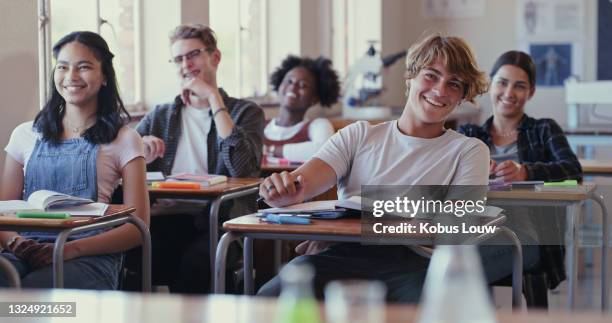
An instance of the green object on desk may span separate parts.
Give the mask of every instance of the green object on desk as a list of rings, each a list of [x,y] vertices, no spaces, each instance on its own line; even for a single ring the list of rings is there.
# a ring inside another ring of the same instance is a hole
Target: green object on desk
[[[51,219],[66,219],[70,217],[70,213],[48,212],[17,212],[16,215],[19,218],[32,218]]]
[[[542,185],[547,186],[577,186],[578,184],[577,180],[563,180],[565,181],[555,182],[546,182]]]
[[[299,299],[289,303],[281,301],[278,315],[275,323],[316,323],[320,322],[319,307],[317,301],[314,299]]]

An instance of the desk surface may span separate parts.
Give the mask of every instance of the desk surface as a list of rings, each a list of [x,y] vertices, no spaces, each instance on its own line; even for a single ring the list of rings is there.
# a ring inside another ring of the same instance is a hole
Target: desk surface
[[[255,214],[243,216],[224,222],[223,227],[225,231],[244,232],[279,233],[284,233],[291,234],[296,233],[305,234],[330,234],[346,236],[357,236],[361,234],[361,222],[359,218],[345,218],[330,220],[311,220],[311,225],[290,225],[274,224],[262,222]]]
[[[612,135],[612,131],[608,128],[598,127],[587,127],[575,128],[563,127],[564,133],[567,136],[590,136],[594,135],[599,136],[607,136]]]
[[[207,296],[184,296],[168,294],[148,294],[102,291],[57,290],[43,291],[22,291],[4,290],[0,295],[0,301],[13,303],[50,301],[59,302],[76,302],[76,318],[4,318],[0,320],[24,322],[54,322],[121,323],[144,322],[150,323],[173,322],[182,323],[217,322],[254,323],[274,321],[277,309],[277,302],[273,299],[223,295]],[[534,311],[522,314],[513,314],[508,311],[497,311],[498,323],[573,323],[577,322],[608,323],[612,321],[612,316],[595,313],[550,313]],[[403,305],[387,305],[385,323],[406,323],[417,322],[418,307]],[[321,303],[321,315],[324,316],[324,307]]]
[[[488,191],[487,196],[488,199],[524,200],[535,200],[558,201],[582,201],[589,198],[589,192],[594,191],[597,185],[590,183],[585,183],[580,186],[586,187],[584,191],[538,191],[534,189],[517,189],[505,191]]]
[[[49,219],[19,218],[12,216],[0,216],[0,226],[5,230],[9,230],[13,228],[21,230],[28,230],[32,229],[39,230],[60,230],[77,227],[109,220],[117,217],[130,214],[135,211],[135,208],[122,205],[109,205],[109,206],[104,216],[94,217],[82,217],[74,216],[68,219],[63,219],[59,220]]]
[[[362,223],[360,217],[354,217],[336,219],[320,220],[311,219],[311,224],[307,225],[296,225],[278,224],[262,222],[255,214],[250,214],[227,221],[223,223],[223,229],[227,231],[237,232],[260,233],[287,234],[329,235],[346,236],[360,236],[362,233]],[[482,225],[501,225],[505,220],[504,216],[495,218],[482,218]],[[410,238],[424,239],[434,237],[436,234],[428,234],[418,232],[409,234]],[[415,219],[410,222],[418,225],[419,219]],[[405,233],[400,235],[409,235]]]
[[[583,173],[586,175],[596,174],[605,175],[612,175],[612,160],[594,160],[580,159],[580,163],[582,167]]]
[[[213,198],[217,197],[221,195],[249,188],[258,186],[262,179],[258,178],[228,178],[227,182],[203,188],[197,190],[191,189],[164,189],[148,187],[149,194],[155,197],[168,197],[172,198],[183,197],[190,197]]]

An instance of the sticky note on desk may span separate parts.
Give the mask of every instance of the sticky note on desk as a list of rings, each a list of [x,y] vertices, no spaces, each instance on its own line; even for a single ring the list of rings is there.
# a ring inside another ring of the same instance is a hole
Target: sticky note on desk
[[[19,218],[29,218],[50,219],[66,219],[70,217],[70,214],[61,212],[17,212],[16,215]]]
[[[565,181],[555,182],[546,182],[542,185],[547,186],[553,187],[558,186],[577,186],[578,184],[577,180],[563,180]]]
[[[170,189],[200,189],[201,187],[200,183],[194,182],[181,182],[172,181],[168,182],[153,182],[152,185],[153,188]]]

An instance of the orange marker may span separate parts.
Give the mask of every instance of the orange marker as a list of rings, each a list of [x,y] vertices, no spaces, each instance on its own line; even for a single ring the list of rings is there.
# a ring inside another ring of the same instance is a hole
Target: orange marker
[[[200,183],[194,182],[153,182],[152,185],[153,188],[170,189],[200,189],[201,187]]]

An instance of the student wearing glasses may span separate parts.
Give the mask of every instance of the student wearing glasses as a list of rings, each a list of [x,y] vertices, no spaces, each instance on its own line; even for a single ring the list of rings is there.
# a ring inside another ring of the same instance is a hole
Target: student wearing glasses
[[[143,138],[148,171],[161,171],[166,175],[186,172],[194,174],[218,174],[233,177],[255,177],[259,175],[263,142],[264,113],[255,103],[230,97],[224,90],[218,87],[216,74],[221,58],[213,30],[201,24],[187,24],[176,27],[170,34],[171,63],[175,65],[181,91],[172,102],[156,106],[136,127]],[[166,200],[157,200],[152,209],[152,214],[172,213],[172,217],[156,217],[152,224],[153,244],[155,252],[153,257],[154,279],[168,280],[171,290],[185,293],[205,292],[208,288],[209,267],[205,260],[208,255],[208,208],[205,202]],[[237,202],[235,206],[246,206]],[[227,207],[222,209],[227,212]]]

